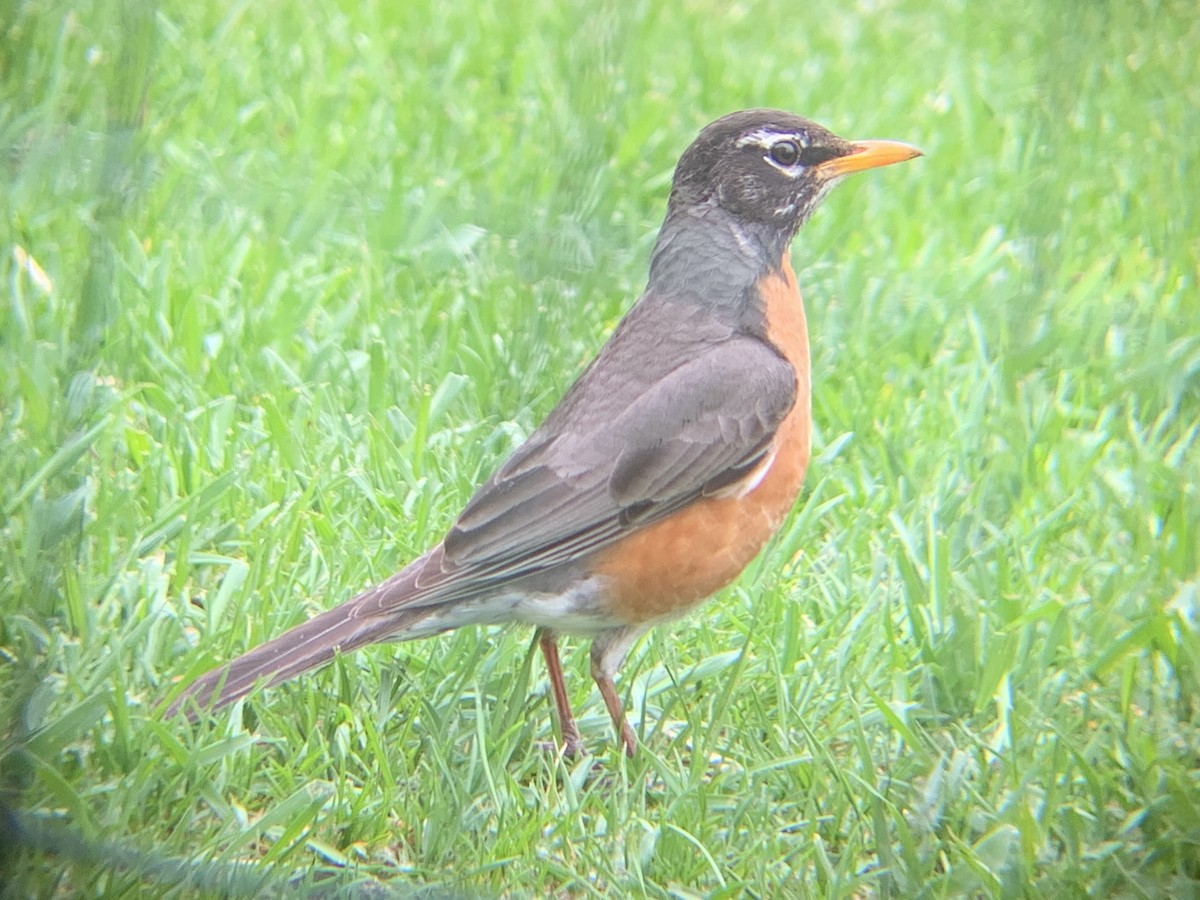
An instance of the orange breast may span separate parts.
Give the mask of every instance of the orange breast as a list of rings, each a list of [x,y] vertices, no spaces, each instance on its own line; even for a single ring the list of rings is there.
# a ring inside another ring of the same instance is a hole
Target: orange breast
[[[676,514],[627,537],[600,554],[593,571],[609,580],[608,612],[625,623],[635,624],[680,614],[734,580],[781,525],[799,493],[810,456],[811,428],[811,391],[810,356],[805,314],[790,261],[785,253],[781,273],[769,275],[759,286],[765,301],[770,340],[792,364],[797,378],[797,403],[779,427],[774,444],[774,458],[758,484],[746,493],[733,492],[700,500]]]

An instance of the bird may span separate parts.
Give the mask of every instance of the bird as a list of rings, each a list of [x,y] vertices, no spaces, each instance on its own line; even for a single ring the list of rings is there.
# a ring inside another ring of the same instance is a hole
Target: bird
[[[793,239],[834,185],[848,175],[922,156],[917,147],[897,141],[846,140],[808,119],[777,109],[748,109],[729,113],[705,126],[681,155],[673,176],[664,220],[651,253],[647,285],[601,349],[536,430],[479,487],[441,541],[380,584],[199,677],[169,703],[168,716],[184,710],[190,720],[373,643],[421,638],[469,625],[532,625],[545,663],[565,757],[587,753],[570,702],[557,647],[561,635],[591,638],[590,670],[626,755],[633,757],[637,741],[613,681],[632,647],[652,626],[678,618],[736,579],[779,528],[800,494],[811,452],[811,370],[806,314],[790,258]]]

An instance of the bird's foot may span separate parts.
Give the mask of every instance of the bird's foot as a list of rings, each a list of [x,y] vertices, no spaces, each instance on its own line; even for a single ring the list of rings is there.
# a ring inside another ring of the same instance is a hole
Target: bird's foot
[[[588,752],[582,740],[577,737],[573,739],[566,739],[561,745],[554,741],[537,741],[533,744],[537,750],[551,754],[561,754],[564,759],[575,761],[587,756]]]

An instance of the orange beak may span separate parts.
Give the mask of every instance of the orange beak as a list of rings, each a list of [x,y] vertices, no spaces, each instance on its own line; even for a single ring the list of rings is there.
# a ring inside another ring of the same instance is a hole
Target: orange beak
[[[867,140],[852,142],[852,151],[847,155],[831,159],[816,166],[815,170],[827,177],[834,178],[862,171],[905,161],[923,155],[922,151],[908,143],[886,140]]]

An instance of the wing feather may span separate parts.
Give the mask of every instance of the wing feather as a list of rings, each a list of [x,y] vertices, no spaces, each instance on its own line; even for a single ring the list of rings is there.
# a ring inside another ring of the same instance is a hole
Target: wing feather
[[[398,607],[419,607],[468,599],[505,582],[584,557],[745,476],[769,453],[777,429],[795,403],[797,388],[794,370],[771,345],[756,337],[713,325],[712,317],[689,318],[663,302],[640,308],[671,321],[644,326],[636,306],[598,357],[542,425],[476,493],[439,547],[364,598],[358,615],[383,615]],[[660,335],[651,354],[637,333]]]

